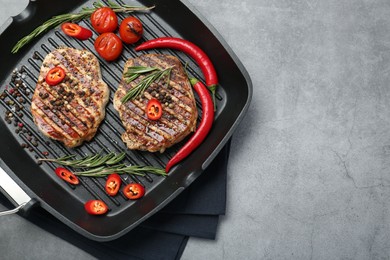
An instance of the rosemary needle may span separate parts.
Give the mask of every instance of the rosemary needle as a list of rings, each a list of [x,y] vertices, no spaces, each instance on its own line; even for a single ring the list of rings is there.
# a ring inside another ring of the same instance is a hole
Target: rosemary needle
[[[143,74],[150,72],[150,73],[146,75],[133,87],[127,92],[121,100],[122,103],[126,103],[127,101],[135,98],[140,95],[154,82],[158,82],[164,77],[166,77],[166,84],[169,84],[170,76],[173,67],[165,68],[167,69],[162,69],[154,67],[138,67],[130,67],[124,75],[125,83],[129,83],[137,78]]]

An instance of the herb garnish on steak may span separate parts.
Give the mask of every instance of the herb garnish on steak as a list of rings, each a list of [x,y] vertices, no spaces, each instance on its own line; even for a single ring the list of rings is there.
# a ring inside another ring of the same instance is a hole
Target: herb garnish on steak
[[[123,77],[114,97],[114,107],[119,113],[121,119],[126,131],[122,135],[122,139],[126,144],[129,149],[135,149],[153,152],[159,151],[162,152],[167,148],[182,140],[196,128],[197,110],[194,95],[189,81],[182,65],[176,57],[168,55],[158,54],[146,54],[127,61],[124,68],[124,74],[128,71],[128,68],[141,66],[146,67],[157,67],[163,70],[167,68],[172,68],[169,78],[169,83],[164,77],[150,84],[141,95],[136,98],[126,102],[122,102],[123,97],[143,79],[146,75],[142,75],[127,84],[125,75]],[[157,120],[149,120],[145,112],[145,109],[149,100],[153,98],[158,99],[162,105],[163,112],[161,118]]]

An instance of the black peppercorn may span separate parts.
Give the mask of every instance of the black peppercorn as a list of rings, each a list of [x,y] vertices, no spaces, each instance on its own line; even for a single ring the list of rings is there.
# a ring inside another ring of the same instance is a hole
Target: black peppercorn
[[[36,60],[40,59],[40,58],[37,52],[34,52],[33,57],[33,59],[37,59]]]

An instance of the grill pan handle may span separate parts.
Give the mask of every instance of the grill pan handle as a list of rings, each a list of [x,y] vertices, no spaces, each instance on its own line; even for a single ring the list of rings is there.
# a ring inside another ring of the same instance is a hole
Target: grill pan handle
[[[0,212],[0,216],[3,216],[12,214],[16,213],[28,203],[24,203],[20,205],[14,209],[6,211]]]
[[[27,215],[28,211],[35,205],[39,202],[35,199],[32,199],[11,177],[4,169],[10,170],[0,158],[0,190],[16,207],[16,208],[8,211],[0,212],[0,216],[7,215],[19,212],[22,215]]]

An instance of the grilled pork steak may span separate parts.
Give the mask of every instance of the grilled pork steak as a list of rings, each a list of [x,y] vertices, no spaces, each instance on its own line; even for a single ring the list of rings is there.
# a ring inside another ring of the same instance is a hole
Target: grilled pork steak
[[[128,91],[144,78],[144,75],[127,84],[124,75],[114,97],[114,107],[119,113],[121,119],[126,130],[122,135],[122,139],[126,144],[129,149],[135,149],[153,152],[159,151],[162,152],[167,148],[180,141],[196,128],[197,112],[195,100],[190,83],[180,62],[177,57],[159,54],[146,54],[127,61],[125,65],[124,74],[129,67],[137,66],[152,67],[157,67],[161,69],[173,67],[170,75],[169,86],[166,82],[165,78],[153,83],[139,96],[124,103],[121,100]],[[151,98],[157,98],[162,105],[162,115],[160,119],[156,120],[149,120],[144,109]]]
[[[34,94],[32,100],[31,110],[35,123],[43,134],[51,138],[62,142],[69,147],[75,147],[93,138],[99,125],[105,116],[105,107],[109,98],[109,91],[108,86],[102,81],[99,63],[96,57],[91,53],[85,50],[79,50],[66,47],[62,47],[53,51],[46,56],[43,62]],[[63,81],[51,87],[45,80],[48,71],[57,66],[61,67],[65,71],[66,75]]]

